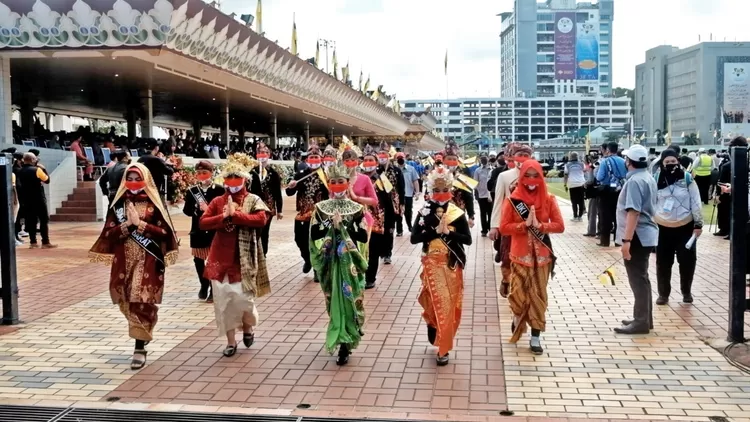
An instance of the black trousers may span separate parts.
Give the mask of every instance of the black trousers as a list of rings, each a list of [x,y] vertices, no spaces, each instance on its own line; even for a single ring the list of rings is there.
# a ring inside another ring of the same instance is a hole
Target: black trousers
[[[393,240],[393,234],[388,234],[387,229],[385,234],[371,232],[369,243],[369,251],[368,266],[366,274],[366,283],[374,283],[376,280],[378,270],[381,257],[389,257],[392,250]]]
[[[264,227],[261,232],[261,240],[264,253],[264,256],[266,256],[268,252],[268,248],[270,232],[270,228],[273,218],[274,217],[270,217],[268,221]],[[295,233],[295,239],[296,237],[296,231]]]
[[[695,243],[691,249],[686,249],[685,245],[691,237],[694,229],[692,222],[680,227],[675,228],[669,227],[659,226],[659,238],[656,250],[656,265],[658,292],[660,297],[668,298],[671,293],[671,282],[672,268],[676,254],[679,267],[681,292],[683,295],[691,294],[691,288],[696,267],[697,255],[697,248]]]
[[[489,232],[490,228],[490,219],[492,211],[493,205],[489,198],[478,198],[478,200],[480,211],[480,217],[482,233],[485,234]]]
[[[407,227],[410,233],[412,230],[413,202],[413,197],[406,196],[404,206],[405,210],[402,216],[398,216],[396,223],[396,229],[397,233],[402,234],[403,232],[403,220],[405,217]]]
[[[295,220],[294,233],[295,242],[300,251],[300,254],[303,259],[305,264],[310,264],[309,238],[310,222],[308,221],[301,221]]]
[[[195,257],[194,258],[194,263],[201,287],[201,290],[207,291],[210,287],[210,281],[204,277],[205,265],[205,260]]]
[[[579,187],[574,187],[569,189],[569,193],[572,206],[574,215],[573,213],[574,218],[578,218],[582,217],[585,210],[584,187],[583,186]]]
[[[600,243],[605,246],[610,246],[610,239],[613,237],[612,232],[616,225],[616,209],[619,192],[605,191],[600,194],[599,212],[600,226]]]
[[[29,234],[30,244],[37,244],[37,223],[39,226],[39,231],[41,235],[42,244],[46,245],[50,243],[49,236],[49,227],[48,229],[49,216],[47,210],[46,204],[41,204],[33,205],[27,204],[25,219],[25,225]]]
[[[728,235],[730,231],[731,207],[731,194],[720,194],[720,201],[717,207],[717,221],[719,232]]]
[[[650,328],[653,324],[653,305],[651,285],[648,273],[649,264],[649,260],[653,247],[644,247],[636,235],[635,234],[630,246],[631,260],[624,260],[624,264],[628,278],[634,297],[633,323],[638,327]]]
[[[701,201],[705,204],[708,204],[709,196],[709,188],[711,184],[712,175],[706,176],[695,176],[695,181],[699,189]]]

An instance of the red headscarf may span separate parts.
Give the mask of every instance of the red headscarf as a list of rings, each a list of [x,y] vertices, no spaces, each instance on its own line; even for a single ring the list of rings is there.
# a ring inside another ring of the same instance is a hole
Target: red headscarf
[[[517,185],[510,198],[522,201],[529,207],[534,206],[538,212],[546,202],[549,197],[543,171],[540,163],[532,158],[523,163],[521,167]],[[526,173],[533,169],[538,173],[538,178],[529,178]],[[533,184],[537,186],[533,191],[527,187]]]

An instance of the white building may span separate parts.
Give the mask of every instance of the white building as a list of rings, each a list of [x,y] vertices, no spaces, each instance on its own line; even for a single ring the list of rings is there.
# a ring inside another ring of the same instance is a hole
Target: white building
[[[501,13],[501,95],[505,97],[519,97],[564,96],[569,94],[590,95],[610,95],[612,90],[612,24],[614,17],[614,0],[600,0],[596,3],[571,0],[514,0],[514,8],[512,12]]]
[[[456,138],[475,132],[480,132],[489,138],[507,141],[533,141],[559,137],[568,132],[591,126],[620,127],[630,122],[630,98],[612,98],[580,96],[573,95],[566,98],[476,98],[408,100],[402,102],[402,112],[417,112],[429,109],[438,120],[435,130],[436,134]]]

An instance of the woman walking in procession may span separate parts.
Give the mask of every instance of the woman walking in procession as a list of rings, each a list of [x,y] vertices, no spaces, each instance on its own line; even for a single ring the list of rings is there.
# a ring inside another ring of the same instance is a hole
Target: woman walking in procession
[[[453,174],[441,166],[429,173],[427,180],[429,200],[418,214],[415,220],[411,237],[411,244],[422,244],[422,286],[418,300],[423,309],[423,318],[427,326],[428,341],[437,347],[437,366],[447,365],[449,361],[449,352],[453,349],[454,341],[461,319],[464,284],[463,271],[466,261],[464,245],[471,245],[472,239],[467,218],[465,212],[451,202],[452,198]]]
[[[232,357],[237,351],[235,332],[238,327],[242,327],[244,345],[249,348],[254,342],[254,327],[258,325],[259,318],[254,300],[271,292],[270,285],[261,238],[261,233],[271,212],[259,197],[248,192],[245,184],[252,177],[243,165],[231,159],[221,172],[227,192],[212,201],[200,220],[200,229],[205,230],[212,230],[216,232],[210,248],[204,276],[212,281],[216,319],[219,335],[226,335],[227,345],[223,352],[224,357]]]
[[[330,354],[339,346],[337,365],[347,365],[351,353],[358,345],[362,337],[365,314],[363,300],[364,296],[367,261],[360,251],[360,246],[368,241],[367,224],[364,220],[365,207],[349,198],[350,186],[350,170],[342,166],[332,166],[327,169],[328,187],[332,199],[317,203],[311,220],[310,239],[310,254],[313,267],[318,275],[326,301],[326,309],[330,318],[326,338],[326,349]]]
[[[528,324],[532,329],[530,345],[533,354],[543,354],[540,335],[546,328],[547,292],[547,283],[553,271],[555,259],[549,234],[564,232],[564,223],[555,197],[548,193],[541,166],[536,160],[528,160],[521,166],[517,187],[503,205],[500,227],[501,234],[510,236],[511,287],[508,299],[513,315],[511,343],[516,343],[527,329]]]
[[[213,293],[210,289],[210,280],[204,277],[205,264],[214,235],[214,231],[200,229],[199,225],[200,219],[214,198],[222,196],[225,192],[224,188],[213,183],[213,176],[214,168],[213,164],[207,161],[199,161],[195,166],[196,174],[199,184],[190,188],[187,193],[183,210],[184,214],[191,217],[190,245],[195,266],[200,283],[200,289],[198,294],[199,300],[205,300],[210,303],[213,301]]]
[[[656,305],[664,305],[668,302],[671,291],[671,277],[675,254],[679,265],[681,294],[685,303],[693,303],[693,298],[691,288],[696,267],[697,255],[696,241],[687,249],[686,245],[693,236],[699,237],[702,233],[703,219],[699,186],[685,170],[680,167],[677,154],[668,149],[663,152],[659,169],[654,176],[657,182],[658,193],[655,220],[659,227],[659,236],[656,251],[656,268],[659,297],[656,301]]]
[[[146,363],[146,344],[153,340],[153,331],[158,319],[158,306],[162,301],[165,267],[176,262],[178,253],[178,243],[151,174],[141,163],[128,165],[123,181],[114,197],[112,206],[109,210],[102,232],[90,251],[91,261],[99,261],[111,265],[110,292],[113,303],[117,304],[129,323],[129,336],[136,341],[131,366],[133,370],[141,369]]]

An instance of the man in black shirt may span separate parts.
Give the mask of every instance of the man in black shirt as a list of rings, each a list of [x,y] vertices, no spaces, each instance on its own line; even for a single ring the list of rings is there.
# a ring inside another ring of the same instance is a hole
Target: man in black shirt
[[[138,162],[143,164],[148,169],[151,174],[160,194],[162,195],[166,194],[167,183],[165,177],[171,177],[175,170],[171,166],[167,165],[163,159],[157,156],[159,152],[159,144],[154,139],[148,139],[144,145],[145,153],[139,158]]]
[[[23,157],[23,165],[17,175],[17,183],[23,186],[24,192],[23,196],[21,197],[25,220],[30,239],[30,248],[34,249],[40,247],[37,243],[37,224],[38,222],[42,240],[42,248],[47,249],[55,248],[58,246],[50,244],[48,227],[49,217],[46,196],[43,184],[49,184],[50,180],[49,176],[43,168],[37,164],[38,159],[33,153],[25,153]]]
[[[103,175],[99,180],[99,184],[103,194],[108,197],[111,203],[122,181],[124,172],[129,163],[129,155],[123,150],[116,150],[111,157],[114,162],[114,164],[106,169]]]

